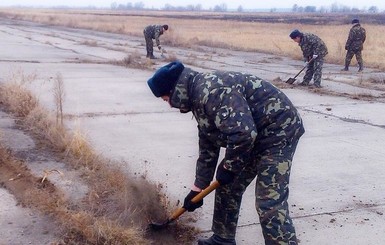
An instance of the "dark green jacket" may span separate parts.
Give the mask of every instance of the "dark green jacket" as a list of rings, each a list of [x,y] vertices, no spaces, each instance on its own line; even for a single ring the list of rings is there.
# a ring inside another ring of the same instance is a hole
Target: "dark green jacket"
[[[210,73],[199,73],[185,67],[176,84],[175,90],[171,93],[170,105],[184,112],[192,111],[198,123],[199,137],[199,156],[197,163],[195,185],[201,188],[207,187],[213,178],[221,147],[225,147],[224,165],[231,171],[237,173],[260,151],[273,146],[278,142],[286,140],[290,142],[293,138],[301,136],[304,132],[301,118],[296,109],[285,94],[270,83],[252,75],[235,72],[224,72],[218,71]]]
[[[351,29],[350,30],[348,38],[346,42],[345,49],[348,50],[356,51],[363,50],[363,43],[365,42],[366,38],[366,30],[357,23],[358,24],[353,25]]]
[[[325,57],[328,53],[328,51],[326,45],[319,37],[314,34],[308,33],[303,33],[303,37],[302,37],[300,42],[299,45],[303,53],[303,56],[306,61],[310,61],[308,60],[311,59],[313,55],[317,55],[321,58]]]
[[[146,38],[148,38],[155,39],[156,43],[156,46],[158,46],[160,45],[160,41],[159,38],[163,33],[163,26],[161,25],[148,25],[144,30],[144,34]]]

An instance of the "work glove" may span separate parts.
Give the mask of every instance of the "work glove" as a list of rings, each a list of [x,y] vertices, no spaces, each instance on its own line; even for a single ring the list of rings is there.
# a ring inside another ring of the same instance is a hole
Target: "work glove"
[[[311,57],[314,59],[315,59],[319,56],[315,54]]]
[[[223,162],[223,160],[219,166],[218,165],[216,176],[216,180],[220,183],[221,187],[223,185],[229,184],[233,182],[235,177],[235,173],[231,172],[231,171],[226,169],[224,166]]]
[[[194,197],[200,193],[200,192],[195,191],[191,190],[189,194],[185,197],[183,207],[184,208],[189,212],[193,212],[196,209],[202,206],[203,204],[203,199],[195,203],[191,202],[191,201]]]
[[[158,45],[158,49],[161,50],[162,49],[161,45]]]

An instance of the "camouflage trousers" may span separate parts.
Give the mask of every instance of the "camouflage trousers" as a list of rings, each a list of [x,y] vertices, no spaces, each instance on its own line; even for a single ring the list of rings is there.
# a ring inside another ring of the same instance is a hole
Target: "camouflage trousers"
[[[361,50],[348,50],[345,59],[345,67],[348,68],[352,59],[354,55],[356,55],[357,63],[358,63],[360,68],[364,67],[363,66],[363,61],[362,54]]]
[[[309,64],[305,74],[303,80],[304,83],[309,84],[309,83],[313,77],[314,84],[316,84],[321,85],[322,72],[323,64],[324,62],[323,57],[319,57]]]
[[[144,34],[146,45],[146,49],[147,53],[146,57],[154,56],[153,55],[153,40],[151,36],[146,35],[146,32],[145,31],[143,32]]]
[[[300,135],[289,143],[285,140],[276,144],[272,147],[256,152],[252,160],[242,171],[232,184],[219,187],[215,193],[215,203],[212,230],[214,233],[224,238],[235,238],[237,224],[243,194],[248,186],[256,177],[255,196],[255,203],[266,245],[282,245],[284,244],[297,245],[297,240],[294,226],[290,217],[287,199],[289,194],[289,182],[292,160]]]

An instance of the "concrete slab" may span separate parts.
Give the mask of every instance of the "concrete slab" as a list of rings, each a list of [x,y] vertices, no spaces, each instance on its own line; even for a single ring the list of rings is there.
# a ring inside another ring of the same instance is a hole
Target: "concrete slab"
[[[17,33],[9,30],[14,28],[13,22],[6,22],[0,29],[4,36],[0,41],[1,50],[22,50],[18,52],[5,52],[6,59],[1,60],[0,74],[7,74],[16,67],[24,72],[37,74],[37,79],[29,82],[28,87],[36,94],[43,105],[53,111],[53,80],[57,73],[62,74],[66,93],[64,105],[67,125],[72,128],[79,128],[85,133],[96,150],[108,158],[119,161],[127,171],[146,176],[150,180],[162,183],[171,200],[183,199],[194,179],[195,163],[198,153],[196,123],[190,114],[181,114],[159,99],[153,97],[146,84],[153,71],[127,68],[109,65],[97,64],[97,60],[107,60],[123,58],[129,52],[145,53],[142,41],[134,37],[80,30],[72,30],[69,34],[68,29],[29,24],[28,28],[21,25],[17,25]],[[324,90],[339,92],[340,96],[325,95],[308,90],[293,88],[282,89],[299,109],[305,124],[306,132],[299,144],[293,165],[290,202],[292,214],[301,244],[384,244],[385,239],[382,235],[385,230],[384,214],[385,204],[385,185],[382,180],[385,173],[384,158],[385,118],[384,89],[360,88],[355,81],[378,74],[377,70],[367,69],[364,74],[348,73],[338,73],[340,66],[326,63],[325,70]],[[262,54],[204,48],[200,51],[185,50],[181,48],[167,47],[168,51],[177,55],[178,59],[188,62],[190,52],[196,57],[192,67],[198,70],[210,70],[215,69],[244,71],[271,80],[279,76],[284,80],[296,73],[302,65],[300,61]],[[245,193],[240,216],[237,240],[239,245],[264,244],[254,206],[254,182]],[[213,195],[206,197],[204,207],[196,212],[199,218],[195,225],[204,231],[202,235],[210,235]],[[374,97],[369,101],[354,100],[342,93],[350,94],[371,93]],[[96,64],[69,64],[67,60],[78,60],[92,57]],[[83,44],[87,38],[103,45],[95,47]],[[154,68],[164,65],[165,61],[157,60]],[[1,75],[1,81],[6,82],[10,78]],[[116,46],[122,50],[116,52]],[[27,60],[37,61],[32,63]]]

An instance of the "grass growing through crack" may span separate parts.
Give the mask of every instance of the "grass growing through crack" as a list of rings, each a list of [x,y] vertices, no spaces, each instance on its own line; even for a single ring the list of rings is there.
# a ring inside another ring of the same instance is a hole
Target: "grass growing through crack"
[[[89,191],[81,205],[72,203],[71,200],[67,200],[57,191],[47,191],[43,188],[36,187],[36,183],[50,185],[47,181],[32,181],[31,189],[23,195],[23,202],[33,206],[43,212],[48,213],[56,219],[66,231],[65,239],[58,244],[153,244],[153,241],[146,237],[145,230],[153,216],[162,219],[167,219],[166,208],[167,204],[166,199],[159,191],[159,187],[149,182],[144,178],[135,178],[126,174],[117,165],[97,154],[87,140],[84,134],[79,131],[71,132],[53,115],[39,105],[38,100],[22,85],[28,82],[23,73],[7,83],[0,85],[0,102],[9,112],[17,117],[19,122],[32,133],[37,141],[59,153],[70,167],[78,170],[89,187]],[[57,80],[62,80],[59,75]]]

